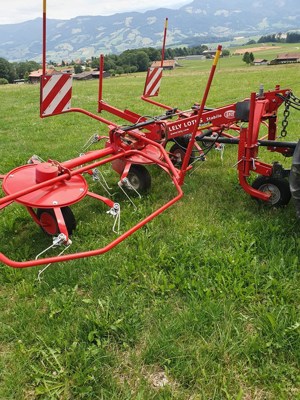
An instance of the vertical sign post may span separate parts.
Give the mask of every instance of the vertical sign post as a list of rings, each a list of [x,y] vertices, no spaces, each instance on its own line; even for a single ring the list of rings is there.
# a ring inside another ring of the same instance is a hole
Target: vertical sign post
[[[220,44],[217,49],[213,63],[207,83],[198,113],[193,133],[192,134],[184,157],[180,175],[180,180],[179,182],[182,186],[190,158],[192,152],[195,141],[196,136],[201,119],[205,105],[211,85],[214,75],[219,58],[221,53],[222,47]]]

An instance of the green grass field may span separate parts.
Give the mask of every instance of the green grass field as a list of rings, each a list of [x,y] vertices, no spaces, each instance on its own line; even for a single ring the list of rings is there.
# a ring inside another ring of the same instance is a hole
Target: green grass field
[[[79,260],[50,266],[38,281],[38,268],[16,270],[0,265],[0,400],[62,399],[114,399],[123,400],[132,399],[233,400],[300,399],[300,295],[299,291],[300,223],[296,218],[293,202],[281,210],[265,207],[249,197],[239,186],[234,165],[237,161],[237,147],[226,146],[222,161],[219,152],[214,151],[186,177],[183,199],[110,252],[100,257]],[[79,114],[68,114],[40,120],[39,115],[39,87],[27,85],[0,86],[0,173],[4,174],[27,161],[33,154],[62,161],[78,156],[89,137],[95,133],[107,134],[107,127]],[[291,89],[300,97],[300,65],[248,67],[240,55],[220,60],[207,104],[216,107],[245,99],[263,83],[266,90],[274,88],[278,84]],[[51,238],[44,236],[23,207],[14,204],[1,211],[0,222],[0,251],[17,260],[31,259],[50,244]],[[165,73],[159,100],[184,109],[201,100],[211,61],[184,61],[181,68]],[[174,195],[174,188],[164,173],[154,166],[149,167],[153,182],[153,190],[141,199],[135,198],[136,212],[117,186],[118,177],[107,165],[103,172],[122,208],[121,230],[125,230]],[[72,252],[99,247],[116,236],[111,232],[112,222],[102,205],[92,200],[85,200],[73,206],[78,226],[72,238]],[[161,111],[139,100],[144,84],[145,73],[104,80],[104,99],[122,109],[126,107],[144,115],[157,115]],[[97,106],[97,82],[75,82],[72,106],[85,108],[95,113]],[[299,140],[300,113],[291,109],[287,140]],[[292,160],[262,149],[259,156],[266,162],[279,161],[288,169]]]

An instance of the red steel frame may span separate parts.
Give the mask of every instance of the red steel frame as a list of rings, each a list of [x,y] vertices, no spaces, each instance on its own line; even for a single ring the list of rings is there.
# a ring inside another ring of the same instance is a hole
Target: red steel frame
[[[15,186],[7,184],[11,178],[19,174],[26,177],[28,170],[32,176],[32,168],[38,177],[39,163],[30,167],[26,166],[20,167],[3,176],[3,189],[6,193],[5,197],[0,200],[0,208],[5,208],[14,201],[21,204],[25,205],[33,219],[40,225],[39,221],[29,200],[24,201],[26,195],[36,194],[43,189],[51,189],[56,185],[71,179],[77,175],[81,175],[104,164],[113,162],[120,159],[130,163],[135,161],[135,156],[139,156],[151,163],[155,163],[168,172],[177,191],[177,195],[134,226],[107,245],[99,249],[27,261],[15,261],[0,253],[0,261],[14,268],[23,268],[99,255],[110,250],[175,203],[183,196],[181,186],[183,179],[171,161],[167,152],[161,144],[153,140],[137,129],[129,130],[130,137],[136,139],[138,143],[138,148],[124,145],[122,141],[126,133],[110,121],[79,108],[70,108],[67,112],[80,112],[110,126],[109,140],[105,149],[92,151],[72,160],[61,163],[50,161],[42,166],[40,174],[45,174],[49,164],[54,170],[54,176],[35,183],[24,188],[23,179],[21,184],[16,180]],[[43,0],[43,77],[46,71],[46,0]],[[59,223],[60,231],[65,234],[67,243],[68,239],[68,232],[59,206],[51,205]],[[113,107],[107,105],[103,107],[113,114],[134,122],[136,121],[136,114],[130,112],[124,113]],[[87,191],[87,195],[94,197],[110,206],[114,204],[111,200]],[[146,150],[150,145],[158,150],[160,157],[154,156]],[[65,192],[66,204],[74,203],[77,199],[68,199],[68,191]],[[205,93],[207,97],[213,74],[211,73]],[[201,117],[201,109],[198,113],[199,122]],[[102,86],[99,86],[99,91],[102,95]]]
[[[172,205],[180,199],[183,195],[182,189],[178,183],[178,179],[175,179],[177,173],[174,167],[166,156],[166,164],[162,162],[160,163],[164,166],[168,165],[169,169],[174,173],[175,177],[171,177],[177,191],[177,195],[171,200],[138,223],[126,232],[121,235],[103,248],[70,254],[55,257],[51,257],[35,260],[19,262],[10,259],[0,252],[0,261],[14,268],[23,268],[52,263],[65,261],[103,254],[113,248]],[[57,177],[38,184],[0,199],[0,206],[2,205],[7,206],[9,202],[16,201],[22,204],[21,197],[27,194],[70,178],[70,176],[81,174],[106,163],[124,157],[123,153],[116,154],[112,155],[112,148],[102,150],[94,151],[87,154],[86,155],[62,164],[63,167],[74,167],[90,161],[95,161],[86,166],[77,168],[73,170],[70,169]],[[128,156],[134,155],[140,152],[134,150],[130,150],[125,153]],[[109,155],[111,156],[103,160],[103,157]],[[99,201],[104,199],[99,196]],[[142,155],[147,157],[147,153]],[[165,152],[162,147],[162,152]],[[88,193],[88,195],[94,195],[89,193]]]
[[[72,182],[72,178],[89,172],[93,169],[107,163],[113,164],[120,161],[124,164],[124,170],[119,171],[122,179],[127,175],[131,164],[139,163],[156,164],[166,171],[174,184],[177,194],[165,204],[107,245],[98,249],[22,262],[12,260],[0,252],[0,261],[14,268],[22,268],[88,257],[102,254],[110,250],[175,203],[183,196],[182,185],[184,181],[189,161],[195,142],[208,134],[216,133],[219,135],[233,137],[225,131],[231,130],[241,132],[238,141],[238,167],[239,180],[244,190],[253,196],[267,201],[271,195],[255,190],[248,184],[247,179],[252,171],[268,176],[272,175],[272,166],[257,160],[260,125],[268,121],[268,139],[272,140],[276,139],[276,115],[278,107],[283,103],[282,96],[290,93],[289,89],[281,90],[278,85],[274,90],[258,96],[252,92],[250,99],[244,100],[250,102],[248,126],[240,128],[237,124],[240,120],[236,118],[237,103],[211,110],[204,109],[221,51],[221,46],[218,47],[200,106],[185,112],[177,111],[157,119],[150,120],[129,110],[121,110],[102,101],[104,57],[100,56],[100,66],[98,112],[104,110],[133,124],[125,129],[102,117],[80,108],[71,108],[65,112],[78,112],[95,119],[109,126],[109,137],[104,149],[91,151],[80,157],[60,163],[49,159],[49,164],[54,165],[58,175],[38,182],[25,188],[17,183],[13,190],[8,190],[7,182],[16,170],[26,175],[29,169],[24,166],[0,176],[6,196],[0,199],[0,209],[6,207],[13,202],[25,205],[35,222],[41,225],[33,208],[36,204],[24,202],[25,196],[67,181]],[[181,169],[175,168],[165,147],[168,140],[172,140],[186,135],[190,135]],[[46,72],[46,0],[43,0],[43,77]],[[68,233],[60,207],[51,205],[58,221],[60,232],[65,234],[67,243],[68,239]],[[115,204],[112,200],[86,190],[85,194],[105,203],[110,208]],[[160,104],[142,96],[142,99],[168,110],[173,110],[172,107]],[[72,204],[83,197],[73,198],[66,192],[66,204]],[[162,57],[163,64],[167,25],[166,19]],[[269,150],[284,152],[285,150],[270,146]],[[174,117],[178,118],[174,121],[166,121]],[[32,167],[38,172],[38,164]],[[129,146],[127,138],[132,142]]]

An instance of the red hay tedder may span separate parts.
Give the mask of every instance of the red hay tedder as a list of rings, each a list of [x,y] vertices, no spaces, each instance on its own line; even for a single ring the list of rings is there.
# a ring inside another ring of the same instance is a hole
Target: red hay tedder
[[[43,74],[41,78],[41,90],[40,113],[42,118],[68,112],[78,112],[107,125],[109,132],[108,136],[95,135],[92,139],[93,143],[106,143],[102,148],[86,152],[78,157],[67,161],[60,162],[49,159],[46,163],[37,157],[32,157],[29,163],[18,167],[0,177],[2,181],[2,189],[5,194],[0,200],[0,210],[15,202],[25,206],[34,221],[47,233],[53,236],[53,244],[39,255],[44,255],[49,248],[61,245],[64,250],[57,256],[40,258],[26,261],[15,261],[0,253],[0,262],[15,268],[22,268],[59,262],[99,255],[107,252],[175,203],[183,196],[182,188],[187,170],[191,168],[191,160],[204,160],[206,147],[234,144],[238,146],[237,166],[239,181],[243,189],[252,196],[275,206],[287,204],[293,194],[298,214],[300,214],[300,145],[294,142],[277,141],[277,115],[279,107],[284,104],[287,110],[290,106],[300,110],[300,102],[289,88],[282,89],[277,85],[274,90],[264,92],[262,88],[242,101],[218,108],[210,109],[205,106],[222,47],[218,46],[201,102],[184,111],[154,101],[153,97],[158,95],[160,83],[162,76],[167,24],[166,20],[160,67],[148,70],[142,99],[163,109],[164,113],[151,119],[129,110],[121,110],[102,101],[102,80],[104,65],[104,56],[100,57],[98,112],[105,111],[125,120],[128,125],[119,126],[111,121],[83,109],[71,107],[72,76],[67,74],[46,76],[46,8],[44,0],[43,25]],[[155,164],[165,171],[173,183],[177,194],[162,206],[102,248],[69,254],[61,254],[71,243],[70,236],[77,225],[70,206],[89,196],[105,204],[108,208],[107,212],[115,218],[116,227],[120,216],[120,204],[107,197],[90,191],[84,175],[87,174],[98,180],[99,167],[111,162],[112,167],[120,176],[118,184],[121,189],[129,189],[139,193],[150,189],[151,177],[145,165]],[[270,151],[294,156],[291,170],[286,170],[277,162],[271,165],[258,160],[258,151],[263,145]],[[248,179],[252,171],[259,175],[251,186]],[[267,136],[259,137],[261,124],[267,127]],[[168,151],[166,145],[172,141],[172,147]],[[198,156],[194,156],[197,149]]]

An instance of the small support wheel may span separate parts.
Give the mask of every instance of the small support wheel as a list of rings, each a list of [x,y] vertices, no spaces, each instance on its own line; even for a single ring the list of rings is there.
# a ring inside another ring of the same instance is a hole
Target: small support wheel
[[[170,154],[170,158],[172,162],[175,166],[181,166],[183,162],[186,152],[186,148],[176,143],[170,148],[169,152]],[[195,159],[196,158],[195,151],[192,151],[188,164],[190,165]]]
[[[36,213],[38,218],[40,222],[40,226],[45,233],[52,236],[60,233],[57,221],[55,214],[54,209],[50,208],[38,208]],[[73,213],[70,207],[62,207],[61,210],[69,235],[71,235],[76,227],[76,221]]]
[[[145,192],[151,189],[151,177],[149,171],[142,165],[136,164],[132,164],[128,173],[127,178],[129,182],[131,187],[138,192]]]
[[[252,187],[262,192],[269,193],[271,196],[268,202],[268,204],[275,207],[279,207],[284,206],[288,204],[291,198],[291,194],[289,184],[287,180],[282,178],[282,179],[270,177],[262,176],[257,177],[252,184]]]

